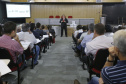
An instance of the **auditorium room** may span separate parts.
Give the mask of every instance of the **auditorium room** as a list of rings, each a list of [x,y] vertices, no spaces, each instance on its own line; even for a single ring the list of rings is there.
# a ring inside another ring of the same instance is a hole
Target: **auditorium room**
[[[0,0],[0,84],[126,84],[126,0]]]

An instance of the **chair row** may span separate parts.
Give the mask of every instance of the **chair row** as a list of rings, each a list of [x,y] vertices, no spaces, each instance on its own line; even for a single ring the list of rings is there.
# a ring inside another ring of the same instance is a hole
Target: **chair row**
[[[55,16],[55,18],[60,18],[59,14],[58,16]],[[49,16],[49,18],[54,18],[54,16]],[[68,16],[68,18],[74,18],[72,16]],[[61,17],[62,19],[62,16]]]
[[[36,44],[34,44],[34,47],[30,50],[29,46],[25,51],[24,49],[24,53],[20,55],[17,56],[16,64],[14,61],[13,57],[9,51],[8,49],[0,47],[0,59],[9,59],[10,60],[10,64],[9,62],[8,66],[11,70],[12,72],[17,71],[18,77],[17,82],[18,80],[18,84],[21,84],[22,81],[20,80],[24,79],[20,76],[20,72],[24,69],[21,68],[25,66],[24,65],[26,62],[27,61],[30,59],[32,59],[31,64],[31,69],[34,69],[35,64],[34,66],[34,60],[36,56],[36,46],[38,45],[40,48],[39,58],[37,59],[41,59],[41,52],[46,53],[47,49],[49,49],[49,45],[50,47],[53,40],[50,35],[48,38],[45,38]],[[35,50],[35,53],[32,51]],[[21,63],[20,60],[20,59],[22,59]]]

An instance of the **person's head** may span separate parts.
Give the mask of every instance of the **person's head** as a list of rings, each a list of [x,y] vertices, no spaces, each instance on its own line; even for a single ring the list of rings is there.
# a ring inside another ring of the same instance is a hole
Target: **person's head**
[[[112,27],[109,25],[105,25],[105,28],[106,32],[112,32]]]
[[[48,29],[52,29],[52,25],[48,25],[48,27],[47,25]]]
[[[27,23],[23,23],[22,26],[22,31],[25,32],[29,32],[30,30],[30,25]]]
[[[31,23],[30,26],[30,31],[33,31],[35,28],[35,23]]]
[[[89,29],[90,33],[93,33],[94,31],[94,23],[90,23],[88,26],[88,31]]]
[[[38,22],[37,24],[36,22],[36,28],[40,28],[41,26],[42,25]]]
[[[126,31],[124,30],[120,30],[116,32],[115,33],[113,39],[114,37],[114,47],[115,45],[114,49],[117,56],[122,55],[126,57]],[[121,53],[121,54],[120,55],[120,53]]]
[[[64,14],[63,13],[62,18],[66,18]]]
[[[122,26],[120,26],[119,25],[118,30],[126,29]]]
[[[82,29],[82,26],[80,25],[79,24],[76,28],[76,30]]]
[[[44,29],[48,30],[48,29],[47,25],[44,25]]]
[[[83,28],[82,26],[83,32],[87,31],[87,26],[83,26]]]
[[[22,28],[21,30],[22,25],[19,25],[15,28],[17,28],[17,33],[20,32],[21,32]]]
[[[105,26],[101,23],[99,23],[95,25],[94,30],[94,34],[100,35],[104,35],[105,31]]]
[[[12,37],[15,37],[16,35],[16,23],[12,22],[13,21],[9,21],[5,23],[3,29],[4,34],[6,34]]]

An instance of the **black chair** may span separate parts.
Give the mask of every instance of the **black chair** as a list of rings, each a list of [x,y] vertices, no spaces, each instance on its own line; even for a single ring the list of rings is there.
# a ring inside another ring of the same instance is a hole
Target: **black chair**
[[[95,59],[93,55],[91,55],[87,56],[87,69],[89,73],[89,79],[90,81],[93,74],[94,74],[99,77],[100,75],[101,70],[103,67],[105,63],[108,56],[109,56],[109,52],[108,49],[99,49],[96,54],[95,57]]]
[[[31,69],[33,69],[35,65],[34,64],[34,60],[36,57],[36,45],[38,44],[34,44],[34,46],[30,51],[30,49],[29,47],[26,51],[25,49],[24,53],[27,61],[28,60],[31,58],[32,58],[31,67]],[[32,51],[35,50],[35,53]]]
[[[10,60],[10,64],[9,62],[8,66],[11,70],[12,71],[17,71],[18,73],[18,84],[19,84],[23,81],[19,81],[21,80],[20,74],[20,70],[21,66],[24,62],[22,63],[18,63],[21,56],[23,59],[23,56],[22,55],[18,55],[17,57],[16,64],[12,58],[12,56],[9,51],[10,50],[0,47],[0,59],[9,59]]]

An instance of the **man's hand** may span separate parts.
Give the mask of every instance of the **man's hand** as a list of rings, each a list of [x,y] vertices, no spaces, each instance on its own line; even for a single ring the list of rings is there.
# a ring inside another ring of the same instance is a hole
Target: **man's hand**
[[[103,80],[101,79],[103,78],[99,78],[99,84],[104,84]]]
[[[13,39],[17,40],[15,41],[19,41],[19,40],[17,33],[16,35]]]
[[[109,50],[109,55],[112,57],[116,57],[117,56],[115,51],[115,47],[113,46],[114,47],[110,47]]]

